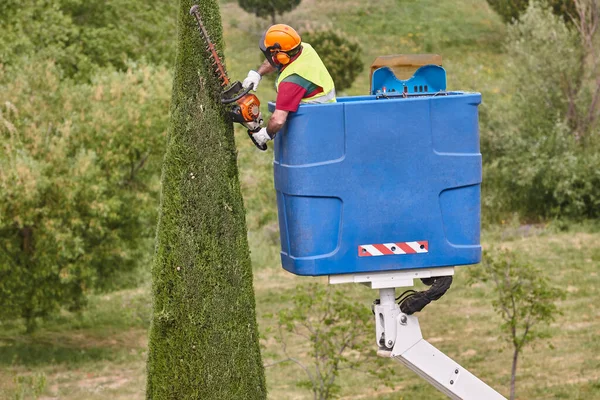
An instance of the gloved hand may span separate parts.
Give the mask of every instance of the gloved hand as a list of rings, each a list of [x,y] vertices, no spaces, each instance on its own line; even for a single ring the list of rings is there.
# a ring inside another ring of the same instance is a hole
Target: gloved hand
[[[262,113],[259,112],[259,116],[258,117],[255,121],[245,122],[244,124],[249,131],[254,132],[258,131],[260,129],[263,122]]]
[[[253,90],[256,91],[260,81],[262,77],[259,73],[253,70],[250,70],[247,76],[242,83],[243,88],[247,88],[251,86],[253,86]]]
[[[259,147],[265,147],[266,150],[266,143],[272,139],[267,132],[267,129],[263,127],[263,128],[259,130],[259,131],[252,134],[252,137]]]

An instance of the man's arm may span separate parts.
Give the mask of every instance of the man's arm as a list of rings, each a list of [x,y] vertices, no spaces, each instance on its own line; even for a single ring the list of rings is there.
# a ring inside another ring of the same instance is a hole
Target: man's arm
[[[306,89],[301,86],[291,83],[287,87],[284,81],[280,87],[277,95],[276,108],[267,124],[267,127],[260,130],[252,134],[253,140],[262,151],[266,150],[265,144],[274,138],[276,134],[283,126],[286,123],[290,110],[295,111],[297,110],[303,96],[306,92]]]
[[[255,143],[262,151],[266,151],[266,143],[274,138],[276,134],[282,127],[285,123],[288,117],[289,111],[280,110],[276,109],[272,115],[268,123],[266,128],[263,128],[256,132],[252,134],[252,138]]]
[[[286,121],[289,113],[289,111],[287,111],[276,109],[272,115],[267,125],[267,132],[271,138],[274,138],[277,132],[282,128]]]
[[[270,64],[266,59],[259,67],[258,71],[250,70],[247,76],[242,83],[242,86],[245,88],[252,86],[253,90],[256,90],[261,79],[263,75],[269,74],[277,70],[277,69]]]
[[[262,76],[269,74],[276,71],[277,69],[271,65],[268,61],[269,60],[265,60],[259,67],[257,72]]]

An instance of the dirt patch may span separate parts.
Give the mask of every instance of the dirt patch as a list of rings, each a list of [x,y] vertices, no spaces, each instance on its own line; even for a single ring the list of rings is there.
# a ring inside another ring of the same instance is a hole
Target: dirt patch
[[[280,267],[276,268],[266,268],[258,271],[254,271],[254,285],[255,291],[278,290],[278,291],[293,288],[297,285],[303,283],[308,283],[315,280],[320,280],[322,284],[327,284],[327,277],[321,277],[317,278],[309,277],[299,277],[287,271]]]
[[[469,349],[462,353],[461,352],[461,357],[472,357],[476,355],[477,353],[478,352],[474,349]]]
[[[371,390],[366,391],[366,393],[359,395],[353,394],[355,395],[340,397],[340,399],[346,400],[365,399],[369,399],[376,398],[382,395],[392,394],[400,391],[404,388],[403,384],[392,388],[387,387],[379,389]]]
[[[138,399],[142,395],[145,382],[145,361],[140,360],[126,366],[113,364],[107,365],[100,369],[92,371],[72,370],[57,372],[48,376],[49,387],[47,389],[45,400],[59,399],[63,400],[88,399]]]
[[[130,379],[125,377],[121,375],[113,375],[111,376],[102,376],[90,378],[86,378],[81,380],[77,382],[77,386],[82,389],[85,389],[89,391],[101,391],[107,389],[116,389],[130,382]]]

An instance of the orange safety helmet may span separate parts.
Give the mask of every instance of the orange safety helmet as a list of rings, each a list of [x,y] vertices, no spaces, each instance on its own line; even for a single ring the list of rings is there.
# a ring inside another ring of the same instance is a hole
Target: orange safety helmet
[[[270,27],[264,34],[259,43],[260,48],[271,65],[277,67],[276,63],[284,65],[289,63],[292,56],[296,53],[301,43],[301,36],[291,27],[284,24],[277,24]]]

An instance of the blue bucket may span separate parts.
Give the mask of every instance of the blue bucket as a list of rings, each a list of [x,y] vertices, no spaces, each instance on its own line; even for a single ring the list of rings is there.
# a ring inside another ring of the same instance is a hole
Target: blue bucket
[[[441,267],[478,263],[481,258],[480,233],[480,189],[482,169],[478,129],[478,105],[482,102],[480,93],[445,92],[436,95],[383,97],[374,95],[338,98],[337,103],[301,105],[296,113],[291,113],[286,124],[275,138],[274,170],[280,232],[282,265],[287,271],[300,275],[326,275]],[[269,103],[272,112],[275,104]]]

